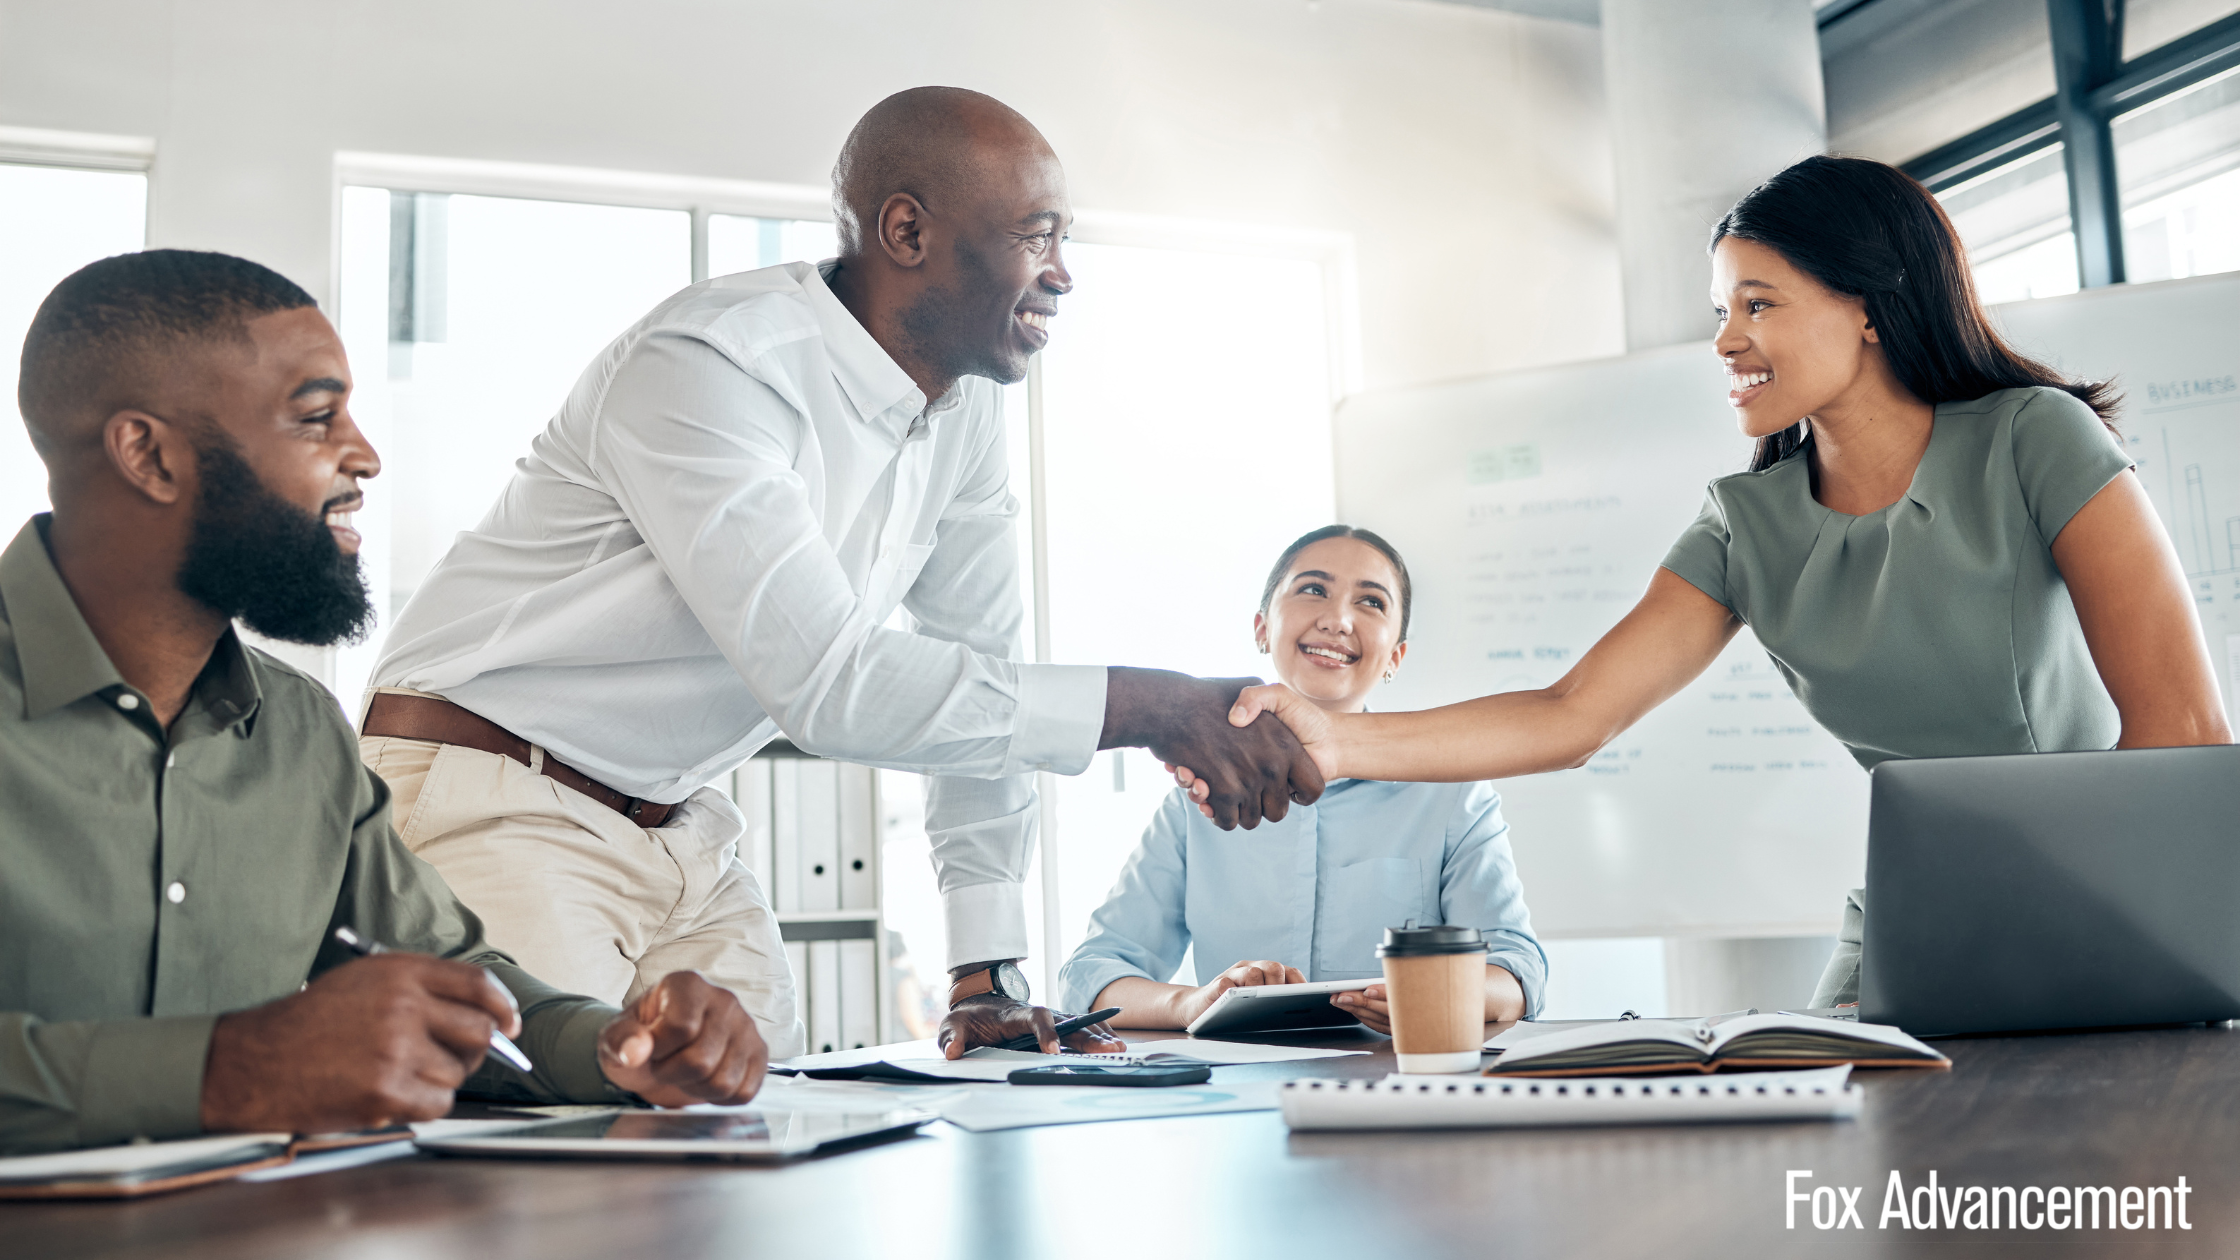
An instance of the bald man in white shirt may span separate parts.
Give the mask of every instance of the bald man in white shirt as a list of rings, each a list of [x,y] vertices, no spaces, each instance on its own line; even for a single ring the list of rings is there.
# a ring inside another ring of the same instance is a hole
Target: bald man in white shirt
[[[718,278],[684,289],[623,334],[591,365],[482,524],[461,536],[401,613],[376,674],[360,750],[394,790],[399,833],[485,921],[491,941],[553,984],[613,1001],[628,1000],[670,970],[695,969],[740,995],[778,1059],[803,1046],[791,982],[769,903],[735,856],[743,818],[709,786],[781,732],[810,753],[931,775],[926,822],[947,916],[951,1010],[940,1035],[950,1054],[1027,1032],[1055,1050],[1051,1012],[1033,1004],[1015,962],[1028,953],[1021,887],[1037,833],[1035,772],[1080,773],[1099,748],[1145,745],[1167,762],[1210,767],[1217,821],[1248,828],[1320,793],[1321,777],[1280,722],[1233,729],[1225,716],[1244,680],[1201,680],[1162,671],[1020,663],[1021,602],[999,383],[1020,380],[1071,282],[1061,258],[1071,213],[1059,162],[1031,123],[991,98],[954,88],[919,88],[883,100],[853,129],[834,172],[840,257]],[[1118,1048],[1101,1024],[1070,1039],[1079,1048]],[[885,627],[898,604],[915,630]]]

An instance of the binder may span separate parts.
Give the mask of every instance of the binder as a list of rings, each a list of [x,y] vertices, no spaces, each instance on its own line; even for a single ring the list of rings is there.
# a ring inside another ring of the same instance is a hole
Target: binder
[[[840,846],[839,831],[839,763],[822,760],[806,760],[798,763],[799,871],[799,910],[806,912],[830,912],[840,908],[839,891]]]
[[[813,996],[810,985],[809,942],[788,940],[783,943],[797,1004],[797,1015],[803,1026],[806,1035],[812,1038],[809,1047],[810,1052],[817,1049],[814,1037],[811,1008]]]
[[[860,765],[842,764],[838,767],[839,865],[839,909],[871,909],[878,907],[876,780],[874,769]]]
[[[781,914],[801,911],[799,770],[804,763],[792,758],[771,759],[773,882],[770,892],[773,909]]]
[[[841,1018],[843,1001],[840,978],[839,940],[817,940],[808,942],[808,1003],[807,1022],[810,1052],[823,1053],[842,1049]]]
[[[740,861],[755,877],[766,898],[774,898],[773,885],[772,811],[771,807],[772,761],[765,759],[752,759],[738,767],[733,776],[733,797],[745,817],[745,831],[740,842]]]
[[[881,1044],[877,1023],[878,1002],[877,943],[870,939],[839,940],[841,1015],[839,1032],[842,1049],[853,1049]]]

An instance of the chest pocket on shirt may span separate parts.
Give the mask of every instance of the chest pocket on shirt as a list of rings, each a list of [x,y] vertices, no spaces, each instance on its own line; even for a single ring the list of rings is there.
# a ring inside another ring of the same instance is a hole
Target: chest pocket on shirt
[[[1410,917],[1427,924],[1439,920],[1436,905],[1428,900],[1422,860],[1406,858],[1378,858],[1336,867],[1318,890],[1315,978],[1334,979],[1381,975],[1381,965],[1375,953],[1385,928],[1402,926]]]

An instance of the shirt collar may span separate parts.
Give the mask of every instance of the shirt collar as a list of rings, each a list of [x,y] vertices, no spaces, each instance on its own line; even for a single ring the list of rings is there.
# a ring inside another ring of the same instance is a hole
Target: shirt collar
[[[88,626],[52,560],[45,542],[52,515],[44,512],[30,519],[0,556],[0,612],[12,629],[25,700],[25,720],[32,721],[91,694],[129,689]],[[261,703],[261,689],[235,631],[229,625],[196,682],[189,705],[205,707],[222,727],[250,719]]]
[[[828,259],[811,267],[802,279],[803,292],[820,325],[835,377],[863,420],[876,423],[897,407],[906,407],[909,417],[936,414],[954,407],[961,396],[961,384],[953,387],[930,407],[915,383],[829,289],[828,280],[839,269],[838,259]]]

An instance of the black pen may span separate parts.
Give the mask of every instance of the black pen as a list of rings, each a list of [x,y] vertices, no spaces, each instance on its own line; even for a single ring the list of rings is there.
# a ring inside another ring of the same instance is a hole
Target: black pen
[[[514,1042],[501,1031],[494,1028],[490,1037],[490,1046],[498,1055],[523,1073],[532,1072],[533,1064]],[[348,926],[338,926],[334,932],[334,938],[360,956],[367,957],[388,952],[381,944],[364,940]]]
[[[1086,1014],[1072,1017],[1060,1022],[1055,1026],[1054,1036],[1062,1037],[1085,1028],[1089,1025],[1112,1017],[1121,1013],[1122,1008],[1107,1008]],[[1005,1041],[993,1048],[1016,1051],[1031,1051],[1039,1048],[1039,1039],[1036,1035],[1026,1034]]]

